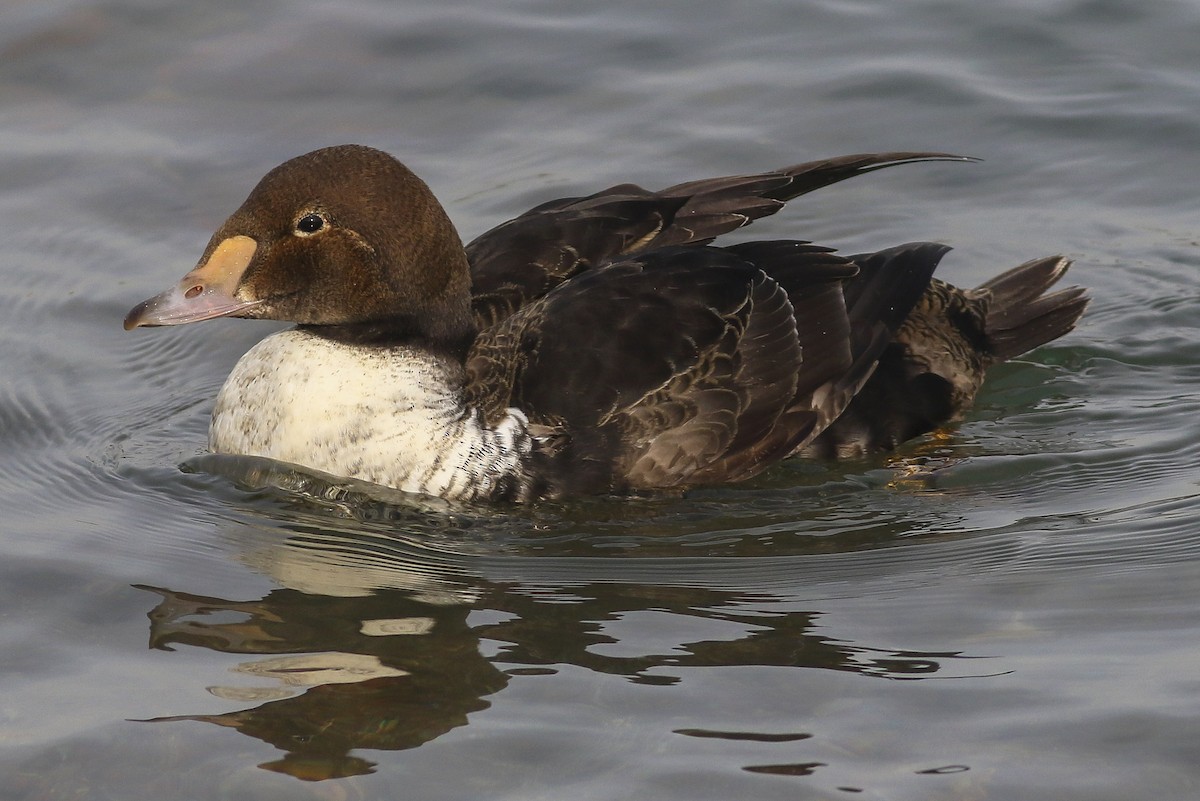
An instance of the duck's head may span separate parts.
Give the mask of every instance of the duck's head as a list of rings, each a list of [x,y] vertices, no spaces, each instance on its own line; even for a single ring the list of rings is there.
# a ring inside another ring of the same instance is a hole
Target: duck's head
[[[469,269],[461,242],[445,212],[425,183],[390,155],[364,146],[344,145],[314,151],[288,161],[270,171],[213,236],[197,266],[175,286],[133,308],[124,320],[125,328],[181,324],[225,316],[290,321],[353,338],[415,339],[458,350],[472,335]]]

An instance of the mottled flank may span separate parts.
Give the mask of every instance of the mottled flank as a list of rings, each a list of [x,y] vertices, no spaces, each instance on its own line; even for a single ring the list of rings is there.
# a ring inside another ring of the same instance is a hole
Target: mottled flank
[[[199,265],[174,288],[137,306],[126,319],[127,328],[236,316],[295,321],[301,328],[269,337],[242,358],[216,400],[210,442],[213,451],[264,456],[408,490],[459,500],[509,500],[683,488],[745,479],[792,455],[843,457],[883,450],[956,419],[973,400],[988,366],[1054,339],[1072,329],[1088,302],[1079,288],[1047,293],[1069,266],[1059,257],[1030,262],[969,291],[931,278],[947,246],[917,242],[849,258],[800,240],[761,241],[716,248],[714,238],[779,210],[791,198],[866,172],[910,162],[965,159],[938,153],[893,153],[848,156],[760,174],[695,181],[654,193],[626,183],[586,197],[547,202],[463,246],[440,205],[422,182],[395,159],[379,151],[351,145],[315,151],[273,169],[215,235]]]
[[[882,354],[874,374],[843,413],[826,431],[798,452],[806,457],[847,458],[893,449],[901,443],[959,418],[973,402],[989,366],[1019,355],[1070,332],[1089,302],[1084,290],[1074,287],[1047,294],[1048,290],[1065,274],[1071,262],[1059,256],[1024,263],[972,290],[962,290],[935,278]],[[870,255],[853,258],[869,268]]]

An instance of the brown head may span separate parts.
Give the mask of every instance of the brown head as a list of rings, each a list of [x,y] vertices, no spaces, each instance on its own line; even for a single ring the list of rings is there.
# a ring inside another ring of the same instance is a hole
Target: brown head
[[[226,316],[290,321],[325,328],[331,335],[357,339],[417,340],[460,352],[472,337],[469,267],[459,237],[438,201],[424,183],[391,155],[364,146],[344,145],[314,151],[290,160],[267,173],[244,202],[214,234],[196,268],[172,288],[136,306],[125,319],[125,328],[179,324]]]

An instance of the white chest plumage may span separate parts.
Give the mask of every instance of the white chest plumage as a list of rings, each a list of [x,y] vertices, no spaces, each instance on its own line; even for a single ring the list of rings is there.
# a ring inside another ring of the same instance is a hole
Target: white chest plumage
[[[210,448],[215,452],[264,456],[393,487],[458,500],[472,500],[519,492],[528,482],[526,462],[532,446],[524,416],[514,408],[498,427],[486,429],[478,413],[466,406],[456,369],[428,352],[401,347],[376,348],[345,345],[298,329],[270,335],[245,354],[235,367],[216,398],[210,431]]]

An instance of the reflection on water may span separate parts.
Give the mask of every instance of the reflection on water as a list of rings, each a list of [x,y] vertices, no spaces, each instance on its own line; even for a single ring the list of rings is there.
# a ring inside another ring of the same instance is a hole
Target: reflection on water
[[[180,643],[234,654],[254,654],[266,657],[238,664],[233,670],[255,679],[273,679],[277,683],[264,689],[269,696],[288,695],[222,715],[173,716],[159,721],[198,720],[229,727],[278,747],[285,756],[260,766],[306,779],[329,779],[370,772],[373,763],[349,753],[355,749],[392,750],[411,748],[467,723],[467,714],[488,707],[485,698],[504,687],[508,677],[480,655],[477,636],[466,623],[470,607],[430,605],[394,592],[340,599],[282,588],[256,601],[235,601],[148,588],[164,598],[151,613],[151,647],[167,650]],[[248,691],[221,687],[208,689],[224,699]],[[232,614],[242,619],[221,622]]]
[[[374,763],[352,751],[412,749],[466,723],[468,714],[489,707],[488,697],[507,686],[511,676],[550,674],[570,665],[652,686],[676,684],[682,669],[701,667],[766,666],[833,670],[886,679],[917,679],[941,674],[947,663],[971,659],[965,654],[898,651],[836,638],[828,629],[815,630],[819,611],[771,613],[772,596],[707,588],[586,579],[586,562],[570,584],[570,600],[550,599],[518,583],[447,574],[401,557],[392,564],[374,539],[347,532],[280,533],[268,546],[264,534],[247,540],[247,561],[303,588],[281,587],[256,600],[233,600],[149,587],[161,600],[150,612],[150,646],[169,651],[179,644],[262,658],[239,662],[230,669],[257,684],[209,688],[210,694],[253,704],[229,713],[159,717],[154,722],[205,721],[275,745],[285,756],[259,766],[312,781],[371,772]],[[665,652],[607,652],[618,641],[603,630],[604,623],[646,611],[723,624],[721,638],[682,642]],[[676,735],[778,742],[803,739],[808,735],[745,731],[679,730]],[[489,622],[472,622],[472,613],[485,610]],[[746,766],[749,771],[770,772],[771,766]]]

